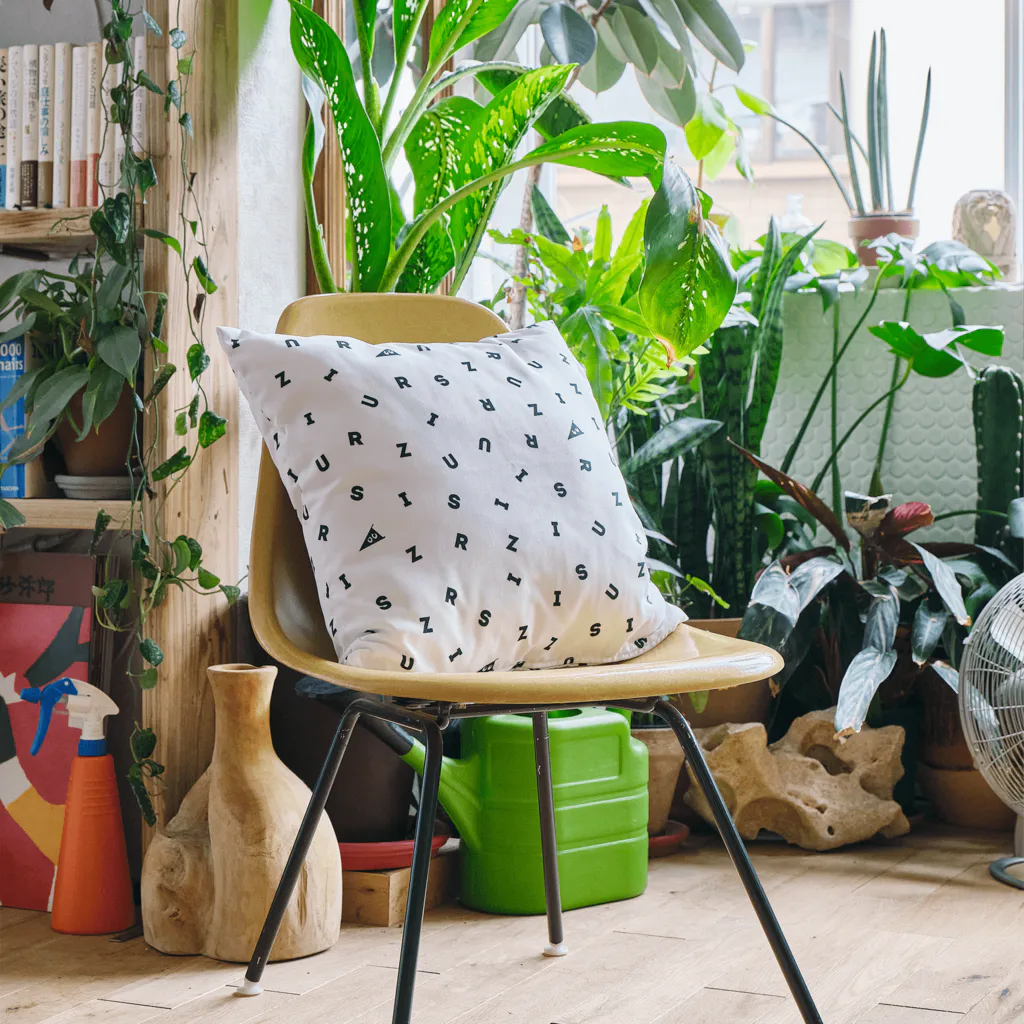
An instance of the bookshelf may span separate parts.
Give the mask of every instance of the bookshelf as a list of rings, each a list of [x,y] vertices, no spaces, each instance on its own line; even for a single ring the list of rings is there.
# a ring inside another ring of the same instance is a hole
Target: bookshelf
[[[25,528],[32,529],[93,530],[98,511],[104,511],[111,516],[110,529],[119,529],[128,524],[131,504],[126,500],[83,500],[52,498],[38,499],[8,499],[27,519]]]
[[[92,238],[89,226],[89,219],[93,212],[91,207],[44,209],[21,211],[0,210],[0,248],[12,248],[57,253],[74,251]]]
[[[184,161],[206,220],[209,266],[219,286],[206,300],[206,340],[213,364],[202,379],[212,407],[228,420],[228,436],[203,453],[178,486],[158,482],[145,525],[149,537],[188,535],[213,554],[210,567],[228,583],[238,579],[237,446],[237,387],[214,338],[214,326],[238,322],[237,235],[238,208],[237,105],[239,46],[239,0],[148,0],[146,10],[165,31],[146,35],[148,75],[161,84],[179,76],[179,60],[198,47],[186,101],[196,129]],[[145,631],[166,653],[157,687],[143,693],[127,718],[154,728],[159,739],[155,757],[166,766],[165,784],[154,801],[163,826],[211,761],[214,714],[206,667],[235,661],[232,618],[225,599],[184,590],[174,592],[149,614]],[[156,167],[158,184],[146,194],[146,227],[181,234],[181,210],[190,208],[183,175],[182,130],[176,118],[165,115],[163,95],[147,93],[146,122],[147,147]],[[73,253],[88,244],[90,208],[0,212],[0,249],[8,256]],[[196,306],[196,282],[186,288],[179,259],[159,241],[147,237],[143,244],[144,288],[151,297],[164,292],[168,298],[163,337],[169,349],[165,360],[184,368],[193,339],[187,313]],[[34,529],[92,530],[100,506],[123,522],[129,503],[26,498],[14,502]],[[165,401],[146,410],[142,441],[153,448],[155,465],[170,456],[182,443],[174,431],[175,409],[188,407],[195,391],[188,373],[178,372],[165,389]],[[48,15],[40,2],[2,5],[4,45],[46,41],[66,31]],[[67,35],[81,42],[93,31],[93,4],[74,3],[66,6]],[[181,51],[169,44],[170,29],[177,25],[188,34]],[[146,357],[144,388],[152,383],[152,358]],[[152,831],[144,828],[142,842],[147,845]]]

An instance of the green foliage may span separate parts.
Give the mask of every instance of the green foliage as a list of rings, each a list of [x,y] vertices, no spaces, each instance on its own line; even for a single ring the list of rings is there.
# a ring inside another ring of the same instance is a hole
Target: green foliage
[[[511,173],[546,161],[585,168],[618,181],[637,176],[659,182],[665,147],[664,135],[650,124],[630,122],[594,125],[565,93],[578,69],[570,62],[530,70],[509,61],[490,61],[439,74],[452,52],[505,22],[513,4],[508,0],[459,0],[443,7],[426,42],[428,67],[418,77],[409,103],[398,113],[396,106],[402,75],[425,4],[395,6],[395,62],[383,107],[379,111],[366,69],[373,60],[372,9],[356,11],[364,94],[338,34],[300,0],[292,0],[291,49],[306,77],[304,88],[311,116],[302,158],[307,216],[314,265],[321,290],[431,292],[448,273],[455,272],[451,290],[457,291],[475,258],[492,210]],[[330,266],[311,190],[322,134],[320,109],[325,99],[333,114],[345,174],[351,272],[349,281],[337,282]],[[551,7],[547,30],[561,40],[555,47],[575,52],[584,34],[578,13]],[[493,97],[485,106],[460,96],[433,104],[439,93],[466,77],[474,77]],[[401,184],[393,174],[394,161],[403,149],[413,171],[415,194],[411,215],[402,205]],[[517,152],[532,128],[545,141],[517,159]]]
[[[977,544],[1001,549],[1020,563],[1021,545],[1012,541],[1008,517],[1012,504],[1024,497],[1024,381],[1019,373],[1006,366],[993,365],[983,368],[978,374],[973,385],[973,412],[978,474],[977,508],[980,514],[976,518],[975,539]]]
[[[184,441],[180,450],[157,466],[159,445],[143,445],[136,425],[126,468],[132,478],[132,506],[125,532],[132,536],[132,576],[122,578],[113,571],[117,564],[101,553],[104,580],[94,590],[97,620],[106,628],[130,632],[146,665],[134,678],[142,690],[157,684],[163,653],[145,631],[149,612],[164,600],[170,588],[198,587],[200,573],[213,577],[202,564],[202,548],[193,537],[148,537],[142,529],[143,504],[163,502],[167,489],[151,486],[167,478],[171,488],[200,452],[225,434],[227,422],[208,406],[202,378],[210,363],[202,337],[203,300],[218,288],[207,264],[205,229],[190,168],[191,118],[185,107],[188,83],[198,56],[186,32],[175,26],[167,35],[177,53],[176,76],[163,87],[134,65],[133,31],[136,25],[161,36],[161,27],[147,12],[134,13],[126,0],[113,0],[104,32],[106,60],[119,70],[112,94],[114,128],[125,136],[117,184],[104,190],[103,202],[88,218],[93,238],[89,252],[77,255],[63,273],[45,265],[13,275],[0,284],[0,317],[16,322],[4,339],[25,335],[37,365],[22,377],[4,405],[25,399],[27,430],[0,454],[0,471],[38,456],[61,422],[68,422],[81,440],[108,420],[127,390],[139,411],[160,419],[177,367],[162,358],[169,350],[162,337],[168,300],[166,295],[143,293],[142,239],[168,247],[181,270],[186,298],[177,315],[191,339],[186,358],[193,392],[175,416],[175,431]],[[132,105],[138,89],[164,95],[167,112],[173,107],[179,128],[184,201],[168,231],[141,228],[140,207],[157,182],[153,159],[137,152],[140,140],[130,138]],[[128,780],[150,825],[156,821],[145,785],[164,771],[151,757],[156,741],[151,730],[137,730],[132,738],[133,761]],[[112,517],[100,510],[91,537],[90,552],[96,552],[107,533]],[[7,529],[26,522],[10,503],[0,500],[0,525]],[[70,401],[81,393],[81,422],[71,416]],[[237,588],[219,584],[216,588],[231,602],[238,598]],[[144,360],[150,377],[144,400],[140,369]]]

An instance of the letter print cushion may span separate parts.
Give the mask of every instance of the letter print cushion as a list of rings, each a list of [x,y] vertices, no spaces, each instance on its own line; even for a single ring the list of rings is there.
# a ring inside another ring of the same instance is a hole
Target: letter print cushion
[[[584,372],[552,323],[546,323],[473,343],[371,345],[349,337],[293,338],[222,329],[219,337],[301,521],[327,625],[341,662],[368,669],[456,672],[543,668],[622,661],[663,640],[686,616],[665,602],[648,575],[646,535],[629,499]]]

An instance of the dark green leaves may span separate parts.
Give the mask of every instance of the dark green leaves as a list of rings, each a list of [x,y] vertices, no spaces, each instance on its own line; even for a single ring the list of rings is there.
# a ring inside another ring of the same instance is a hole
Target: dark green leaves
[[[201,285],[207,294],[212,294],[217,290],[217,286],[210,275],[201,257],[197,255],[193,259],[192,266]]]
[[[688,354],[706,341],[722,322],[732,303],[736,289],[736,281],[726,245],[717,228],[708,218],[696,191],[683,170],[670,161],[665,166],[661,184],[648,209],[644,232],[646,268],[639,292],[640,307],[654,335],[671,344],[677,358]]]
[[[656,178],[662,165],[665,142],[663,133],[656,126],[634,122],[609,122],[600,124],[583,124],[564,132],[530,152],[528,158],[583,168],[599,174],[614,177],[639,177]]]
[[[720,429],[722,425],[720,421],[694,418],[686,416],[677,416],[656,433],[633,454],[621,467],[623,474],[629,474],[653,463],[660,465],[668,460],[682,456],[698,447],[701,443]]]
[[[226,433],[227,425],[226,419],[209,410],[205,410],[200,417],[198,431],[198,438],[201,448],[208,448],[216,441]]]
[[[197,342],[191,345],[186,354],[186,359],[191,379],[194,381],[207,369],[210,363],[210,358],[204,346]]]
[[[141,344],[136,327],[118,324],[103,332],[96,342],[96,353],[98,357],[125,380],[133,384],[141,353]]]
[[[331,27],[297,0],[292,0],[291,38],[293,51],[302,71],[316,82],[325,95],[333,113],[346,175],[346,200],[354,235],[355,291],[375,291],[380,282],[391,250],[391,199],[376,132],[359,99],[350,62],[341,41]]]
[[[88,369],[83,366],[71,366],[57,371],[40,384],[34,394],[32,410],[32,424],[40,427],[57,418],[66,407],[75,393],[85,386],[89,378]]]
[[[0,525],[7,529],[12,529],[24,525],[27,521],[24,515],[19,511],[8,501],[0,499]]]
[[[740,71],[745,61],[745,54],[742,42],[728,16],[716,0],[676,0],[677,5],[689,29],[713,56],[732,71]]]
[[[150,638],[144,638],[139,645],[139,653],[150,665],[159,666],[164,659],[164,653],[154,640]]]
[[[590,22],[580,14],[569,3],[559,2],[548,7],[540,17],[540,26],[544,39],[556,62],[563,64],[586,64],[594,54],[597,42],[597,34]]]
[[[918,665],[923,665],[931,659],[948,621],[948,614],[945,608],[935,609],[931,608],[926,600],[922,599],[915,613],[911,634],[911,651],[914,662]]]
[[[181,447],[177,452],[154,469],[151,475],[153,481],[158,482],[187,468],[191,461],[190,455],[185,447]]]
[[[1001,327],[965,326],[922,335],[908,324],[888,321],[869,328],[871,333],[885,342],[894,354],[910,362],[913,370],[923,376],[939,378],[950,375],[964,366],[965,359],[958,350],[959,346],[990,356],[1001,354],[1004,333]]]
[[[160,367],[153,381],[149,392],[145,397],[144,404],[148,405],[162,392],[173,376],[176,372],[177,368],[172,364],[168,363]]]

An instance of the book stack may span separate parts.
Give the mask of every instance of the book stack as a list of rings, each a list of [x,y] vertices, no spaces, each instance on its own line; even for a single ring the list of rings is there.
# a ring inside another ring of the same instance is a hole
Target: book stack
[[[124,64],[106,64],[102,42],[78,46],[63,42],[53,45],[27,44],[0,49],[0,208],[27,210],[46,208],[96,207],[119,186],[125,143],[121,128],[110,119],[111,90],[119,85],[125,72]],[[145,104],[137,96],[132,111],[131,135],[135,152],[143,146]],[[141,36],[133,40],[135,72],[145,68],[145,38]]]

